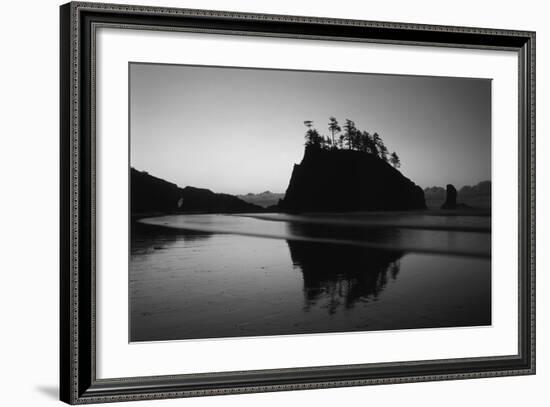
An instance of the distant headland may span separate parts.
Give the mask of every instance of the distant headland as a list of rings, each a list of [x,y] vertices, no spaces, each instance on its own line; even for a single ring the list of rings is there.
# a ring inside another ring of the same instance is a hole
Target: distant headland
[[[232,195],[215,193],[207,189],[189,187],[181,188],[174,184],[151,175],[149,173],[131,168],[130,175],[130,199],[131,213],[133,217],[146,216],[152,216],[157,214],[178,213],[238,213],[263,211],[264,209],[256,205],[244,201]]]

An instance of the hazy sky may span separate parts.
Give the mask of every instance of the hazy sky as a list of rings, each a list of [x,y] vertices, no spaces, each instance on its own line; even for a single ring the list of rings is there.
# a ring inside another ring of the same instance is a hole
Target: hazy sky
[[[316,128],[323,134],[329,135],[327,125],[329,116],[335,115],[342,126],[346,118],[353,119],[359,129],[379,133],[390,151],[396,151],[402,161],[401,172],[422,187],[452,183],[458,188],[491,178],[491,80],[484,79],[449,78],[226,68],[132,63],[130,67],[130,134],[131,166],[182,186],[194,186],[234,194],[266,191],[285,192],[294,164],[301,161],[304,148],[304,120],[313,120]]]

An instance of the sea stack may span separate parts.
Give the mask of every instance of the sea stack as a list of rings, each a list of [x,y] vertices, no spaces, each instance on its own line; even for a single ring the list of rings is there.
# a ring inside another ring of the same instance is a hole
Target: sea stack
[[[290,213],[303,212],[330,212],[363,211],[416,210],[426,208],[423,190],[386,161],[373,154],[366,153],[361,151],[338,149],[324,149],[313,146],[307,146],[301,164],[295,164],[285,196],[279,203],[279,210]]]
[[[446,189],[446,199],[442,206],[441,205],[441,209],[456,209],[457,207],[457,191],[455,187],[451,184],[447,184]]]

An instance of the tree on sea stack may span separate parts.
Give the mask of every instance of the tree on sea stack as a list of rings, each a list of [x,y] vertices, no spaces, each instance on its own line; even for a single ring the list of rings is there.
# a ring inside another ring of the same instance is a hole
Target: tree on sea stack
[[[332,136],[332,143],[333,147],[336,147],[336,143],[334,138],[335,134],[335,133],[339,133],[341,130],[341,128],[338,123],[335,117],[331,116],[333,117],[329,117],[329,121],[328,128],[331,132]]]
[[[356,139],[357,130],[353,121],[349,119],[347,119],[346,118],[344,127],[345,133],[344,131],[343,139],[347,142],[348,148],[350,150],[354,148],[354,146]]]
[[[387,156],[388,152],[388,151],[382,139],[376,131],[373,135],[374,144],[376,145],[378,152],[379,157],[385,161],[387,162],[388,160]]]
[[[306,142],[306,146],[314,146],[318,148],[319,148],[323,147],[324,141],[324,139],[314,127],[313,129],[313,122],[309,120],[305,120],[304,124],[307,128],[306,134],[305,136]]]
[[[358,150],[367,153],[371,154],[378,155],[378,151],[375,143],[372,136],[366,131],[361,131],[363,132],[358,132],[358,143],[356,143]]]
[[[306,120],[303,122],[307,129],[305,136],[306,141],[305,145],[327,150],[341,150],[345,149],[354,151],[358,151],[376,156],[383,161],[390,164],[395,168],[400,168],[400,159],[394,151],[391,156],[380,135],[376,132],[372,134],[367,131],[362,131],[357,128],[354,121],[350,119],[345,119],[344,129],[343,133],[336,137],[342,130],[334,116],[329,117],[328,128],[331,132],[329,136],[325,136],[321,134],[315,129],[311,120]]]
[[[345,138],[343,134],[341,134],[338,139],[337,144],[337,145],[339,149],[343,149],[344,145],[344,138]]]
[[[390,162],[394,167],[395,168],[400,168],[401,165],[400,160],[396,152],[393,152],[390,157]]]

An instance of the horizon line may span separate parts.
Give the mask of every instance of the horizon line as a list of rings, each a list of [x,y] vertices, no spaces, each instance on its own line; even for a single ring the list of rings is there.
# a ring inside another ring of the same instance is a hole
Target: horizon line
[[[148,175],[161,180],[175,185],[179,188],[183,189],[188,187],[190,188],[205,189],[215,193],[222,194],[237,196],[242,196],[250,194],[257,195],[267,192],[274,194],[286,194],[286,190],[283,192],[274,192],[270,190],[265,190],[258,192],[252,192],[251,190],[247,190],[250,192],[240,193],[233,193],[216,191],[210,188],[201,186],[196,186],[188,184],[184,186],[179,185],[179,184],[153,174],[146,170],[141,170],[134,167],[130,164],[129,168]],[[467,186],[472,187],[484,182],[488,182],[492,183],[492,180],[488,179],[480,181],[476,183],[461,185],[458,189],[453,183],[452,185],[459,191],[463,188]],[[424,192],[426,189],[435,188],[440,188],[445,189],[446,185],[442,186],[438,185],[434,185],[426,187],[421,187]]]

